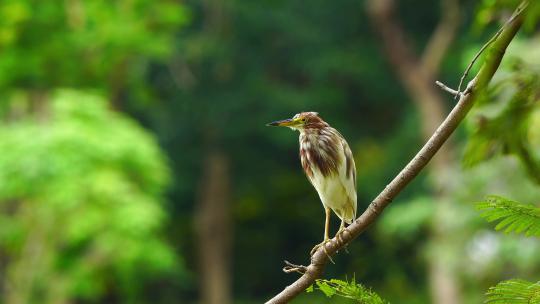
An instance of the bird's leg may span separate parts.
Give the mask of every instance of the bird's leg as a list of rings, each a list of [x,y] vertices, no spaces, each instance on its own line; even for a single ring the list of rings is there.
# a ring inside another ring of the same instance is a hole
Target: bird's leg
[[[326,216],[325,223],[324,240],[326,241],[329,240],[329,231],[330,221],[331,213],[330,208],[325,208],[325,212]]]
[[[325,246],[328,241],[329,243],[329,229],[331,212],[330,208],[325,208],[326,218],[325,225],[324,238],[322,243],[318,244],[311,250],[310,255],[312,255],[316,252],[318,248],[322,246],[325,252],[332,262],[333,262],[326,250]]]
[[[345,228],[345,223],[344,219],[341,219],[341,222],[340,227],[337,233],[336,232],[336,236],[340,235],[340,234]]]

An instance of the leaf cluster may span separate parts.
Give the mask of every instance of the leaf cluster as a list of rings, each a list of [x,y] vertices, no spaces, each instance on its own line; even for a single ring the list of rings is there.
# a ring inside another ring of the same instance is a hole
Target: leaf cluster
[[[481,216],[485,218],[488,222],[500,221],[495,227],[496,230],[504,230],[505,233],[513,232],[518,233],[523,233],[527,236],[540,236],[540,208],[533,205],[522,204],[499,196],[490,196],[483,202],[477,203],[476,208],[481,211],[482,211]]]
[[[483,202],[477,203],[476,209],[482,211],[481,216],[485,218],[488,222],[500,221],[495,228],[497,230],[503,230],[507,233],[512,232],[525,234],[527,236],[533,236],[540,237],[540,208],[533,205],[524,204],[498,196],[490,196]],[[523,280],[515,279],[498,283],[496,286],[490,288],[486,294],[487,298],[485,303],[506,304],[527,304],[540,302],[540,281],[535,283],[530,282]]]
[[[540,73],[517,60],[513,65],[511,73],[482,93],[478,103],[480,107],[477,112],[472,123],[472,131],[463,156],[463,166],[471,167],[499,155],[513,155],[522,163],[524,168],[533,181],[540,184],[540,163],[530,141],[531,121],[534,114],[540,107]]]
[[[307,292],[313,292],[315,288],[319,290],[328,297],[336,296],[354,300],[356,303],[369,304],[383,304],[388,303],[373,291],[358,283],[356,283],[354,276],[351,281],[335,279],[327,280],[320,279],[316,281],[316,287],[312,286],[307,289]]]
[[[487,293],[487,298],[485,303],[494,304],[527,304],[540,303],[540,281],[535,283],[523,280],[514,279],[498,283],[496,286],[490,288]]]

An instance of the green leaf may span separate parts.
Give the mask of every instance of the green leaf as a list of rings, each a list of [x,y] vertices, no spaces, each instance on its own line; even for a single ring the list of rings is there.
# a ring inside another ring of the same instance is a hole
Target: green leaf
[[[523,233],[527,236],[540,236],[540,208],[530,204],[523,204],[498,196],[488,196],[485,202],[476,203],[476,209],[482,211],[481,216],[485,218],[488,222],[500,221],[495,227],[496,230],[504,230],[505,233],[515,232],[516,233]]]
[[[317,280],[316,282],[317,288],[322,292],[328,297],[337,296],[354,300],[358,303],[369,304],[382,304],[389,303],[379,298],[381,297],[374,292],[360,284],[356,283],[354,276],[350,282],[345,280],[334,279],[328,280]],[[308,293],[313,291],[313,286],[307,289]]]
[[[537,158],[535,148],[532,144],[529,134],[533,128],[532,124],[534,109],[538,109],[537,94],[540,83],[539,71],[520,59],[515,59],[508,74],[504,77],[479,94],[479,99],[474,112],[468,120],[468,126],[470,134],[463,156],[463,166],[469,168],[493,158],[502,155],[515,157],[522,163],[523,167],[532,180],[540,185],[540,162]]]
[[[321,281],[319,280],[315,283],[317,283],[319,290],[320,290],[328,297],[329,297],[333,296],[336,292],[336,290],[325,281]]]
[[[487,298],[485,303],[498,304],[527,304],[540,303],[540,281],[534,283],[523,280],[516,279],[505,281],[499,283],[494,287],[489,288],[486,294]]]

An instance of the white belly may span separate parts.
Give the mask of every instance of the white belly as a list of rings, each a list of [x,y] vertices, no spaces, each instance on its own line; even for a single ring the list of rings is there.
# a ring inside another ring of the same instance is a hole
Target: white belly
[[[347,222],[351,222],[354,218],[356,209],[356,197],[349,197],[348,192],[345,188],[339,175],[335,174],[330,176],[324,177],[319,170],[315,169],[313,172],[312,182],[315,188],[318,193],[322,203],[325,208],[331,208],[339,217]]]

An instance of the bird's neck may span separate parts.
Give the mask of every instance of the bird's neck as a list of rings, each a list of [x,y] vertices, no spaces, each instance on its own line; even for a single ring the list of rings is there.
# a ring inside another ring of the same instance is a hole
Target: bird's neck
[[[320,171],[325,177],[330,174],[337,173],[338,167],[340,163],[340,159],[338,154],[339,148],[341,144],[339,134],[337,131],[329,126],[318,129],[312,128],[306,128],[300,131],[299,144],[300,142],[300,154],[303,166],[308,176],[314,174],[311,172],[315,169]]]

